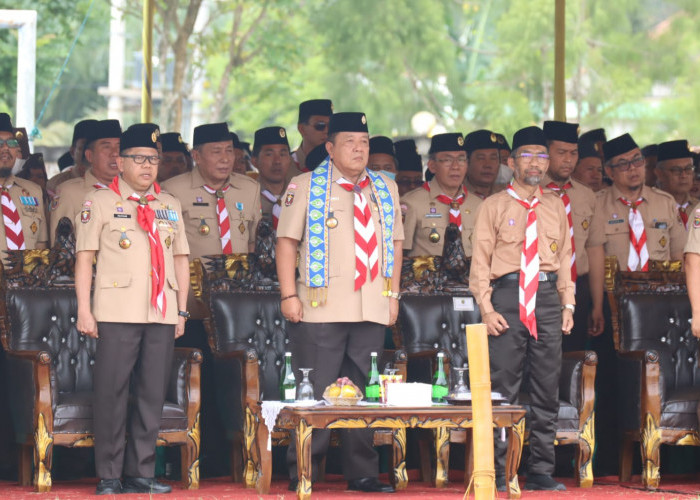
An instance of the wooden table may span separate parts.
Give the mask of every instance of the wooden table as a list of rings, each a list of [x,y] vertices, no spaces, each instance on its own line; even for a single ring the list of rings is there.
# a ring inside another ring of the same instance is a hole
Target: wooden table
[[[315,407],[284,407],[277,418],[277,428],[295,430],[298,476],[297,497],[301,500],[309,499],[312,491],[311,480],[312,467],[310,454],[313,429],[343,429],[360,428],[393,429],[393,469],[392,482],[397,490],[406,488],[408,481],[405,463],[406,428],[416,428],[433,429],[436,434],[436,456],[437,462],[436,487],[443,487],[447,483],[449,440],[449,429],[467,429],[473,426],[471,406],[439,406],[410,408],[377,406],[319,406]],[[521,498],[517,475],[521,455],[525,426],[525,409],[520,406],[493,406],[494,427],[505,427],[508,438],[508,446],[506,460],[506,473],[509,498]],[[271,452],[267,449],[268,429],[264,422],[260,421],[257,426],[256,437],[259,462],[253,466],[257,469],[256,488],[259,494],[269,493],[271,475]]]

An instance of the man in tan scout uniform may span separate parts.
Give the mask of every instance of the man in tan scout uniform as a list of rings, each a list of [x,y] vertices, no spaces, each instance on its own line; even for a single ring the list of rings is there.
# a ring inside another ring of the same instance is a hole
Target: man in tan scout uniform
[[[658,155],[655,169],[658,187],[673,196],[677,212],[683,224],[685,230],[688,231],[693,221],[689,217],[698,200],[689,194],[693,184],[694,169],[692,153],[686,140],[675,140],[662,143],[658,145]]]
[[[103,120],[92,124],[87,132],[87,136],[84,155],[91,168],[86,171],[84,177],[75,178],[64,181],[58,186],[50,207],[50,229],[49,236],[52,244],[55,240],[55,232],[61,217],[68,217],[75,225],[75,218],[81,212],[82,202],[86,195],[96,189],[104,189],[118,173],[117,163],[119,154],[119,140],[121,133],[121,126],[117,120]]]
[[[686,238],[685,230],[675,207],[675,202],[672,196],[658,189],[645,186],[644,159],[638,146],[628,133],[603,144],[606,174],[613,180],[613,185],[597,194],[596,209],[591,225],[588,244],[591,278],[591,292],[593,300],[592,320],[595,330],[602,333],[603,315],[604,263],[605,256],[616,256],[620,269],[634,271],[647,271],[649,260],[681,260]]]
[[[686,280],[689,299],[691,304],[692,316],[691,331],[696,338],[700,338],[700,206],[696,206],[690,213],[689,224],[689,235],[684,250]]]
[[[90,166],[84,155],[86,142],[91,129],[97,124],[97,120],[91,119],[79,121],[74,127],[73,136],[69,154],[73,161],[73,165],[60,172],[47,181],[46,189],[50,196],[53,197],[58,186],[69,179],[80,178],[84,176],[86,171]]]
[[[192,153],[196,166],[192,171],[174,177],[163,184],[163,188],[180,200],[183,208],[183,223],[186,229],[190,250],[190,259],[198,258],[204,255],[210,255],[253,252],[254,251],[256,227],[261,217],[259,184],[245,175],[232,173],[234,155],[232,140],[226,122],[202,125],[195,128]]]
[[[528,372],[532,412],[529,417],[530,433],[530,451],[525,489],[542,490],[565,490],[564,485],[554,480],[554,444],[557,418],[562,334],[569,334],[573,326],[573,315],[575,307],[574,288],[570,273],[571,243],[564,207],[557,195],[539,186],[548,167],[549,159],[544,133],[538,127],[528,127],[517,132],[512,140],[513,149],[509,163],[515,175],[507,190],[488,197],[478,208],[474,233],[475,240],[470,276],[470,288],[479,306],[483,322],[488,326],[492,389],[499,392],[512,404],[517,404],[524,373]],[[504,469],[505,443],[496,438],[496,483],[499,491],[506,491],[506,481]]]
[[[182,335],[188,314],[185,310],[189,283],[188,249],[178,200],[161,191],[156,181],[159,158],[155,131],[132,127],[121,136],[118,166],[121,175],[114,178],[107,189],[94,190],[86,196],[77,222],[76,291],[78,303],[77,331],[98,339],[94,372],[94,421],[96,473],[100,479],[96,494],[141,493],[168,493],[172,488],[155,480],[155,449],[170,370],[175,338]],[[92,263],[97,259],[94,296],[91,304]],[[126,415],[132,386],[131,416]]]
[[[572,279],[576,284],[576,300],[577,304],[572,334],[563,338],[562,347],[563,352],[584,350],[588,334],[588,318],[591,308],[589,273],[589,265],[586,247],[595,206],[596,195],[592,190],[571,177],[578,161],[578,124],[574,124],[557,121],[544,121],[543,130],[547,139],[550,158],[549,167],[541,185],[550,189],[560,196],[567,212],[567,224],[573,236],[572,245]]]
[[[48,241],[45,214],[42,191],[38,185],[30,181],[16,177],[11,172],[16,160],[20,154],[20,150],[16,135],[22,132],[16,132],[12,125],[10,116],[5,113],[0,113],[0,190],[2,205],[2,223],[0,227],[0,257],[5,262],[5,250],[16,250],[46,248]]]
[[[310,367],[316,399],[321,399],[324,388],[341,376],[347,376],[363,389],[370,366],[370,353],[382,351],[385,327],[394,323],[397,317],[403,233],[396,184],[381,174],[367,170],[369,138],[365,115],[361,113],[338,113],[331,116],[327,149],[330,159],[314,171],[293,178],[287,189],[277,234],[277,268],[280,285],[282,315],[287,319],[293,368]],[[394,488],[378,481],[378,456],[372,445],[371,430],[355,430],[342,433],[343,472],[351,490],[370,492],[392,492]],[[318,472],[318,463],[328,446],[329,431],[314,431],[312,454],[314,479]],[[307,491],[311,484],[298,483],[295,445],[293,439],[287,455],[290,472],[290,490]],[[295,280],[298,251],[300,279]]]
[[[288,172],[292,163],[286,131],[283,127],[275,126],[256,130],[255,135],[252,162],[259,172],[258,181],[260,185],[261,192],[262,216],[272,220],[276,230],[282,203],[282,199],[287,183]]]
[[[489,196],[495,192],[494,186],[498,175],[500,164],[500,154],[497,135],[489,130],[477,130],[466,135],[464,139],[464,147],[467,153],[468,157],[469,168],[465,180],[465,186],[468,192],[483,199]]]
[[[467,155],[463,148],[464,142],[461,133],[446,133],[433,136],[429,153],[428,169],[436,175],[431,181],[403,196],[401,202],[406,205],[404,224],[405,239],[404,250],[408,252],[408,256],[442,255],[445,231],[449,224],[453,223],[460,227],[463,247],[467,258],[472,256],[472,236],[475,220],[476,209],[482,200],[464,189],[463,183],[467,168]]]

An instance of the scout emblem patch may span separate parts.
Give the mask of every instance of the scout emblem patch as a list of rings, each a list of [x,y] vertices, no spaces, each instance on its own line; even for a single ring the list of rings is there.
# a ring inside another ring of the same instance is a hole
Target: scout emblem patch
[[[553,253],[556,253],[558,246],[556,242],[552,242],[550,245],[550,248]]]
[[[81,210],[81,223],[85,223],[84,224],[89,222],[91,217],[91,210],[88,208]]]
[[[172,241],[170,234],[165,240],[166,248],[170,248]]]
[[[584,230],[587,230],[589,226],[589,221],[584,219],[582,222],[582,226]]]
[[[33,234],[37,232],[38,228],[38,227],[36,223],[37,222],[33,222],[30,227],[31,230]]]
[[[285,206],[290,206],[292,205],[294,200],[294,196],[295,196],[293,192],[289,192],[286,194],[285,201]]]

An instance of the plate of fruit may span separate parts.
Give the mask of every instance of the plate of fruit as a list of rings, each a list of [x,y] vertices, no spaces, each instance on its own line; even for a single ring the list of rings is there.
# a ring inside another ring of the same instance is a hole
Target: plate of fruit
[[[337,378],[335,383],[330,384],[325,390],[323,394],[323,399],[331,405],[340,406],[353,406],[363,399],[363,392],[347,377]]]

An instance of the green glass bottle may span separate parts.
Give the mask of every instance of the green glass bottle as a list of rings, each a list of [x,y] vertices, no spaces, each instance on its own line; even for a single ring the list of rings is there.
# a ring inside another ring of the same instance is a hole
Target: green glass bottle
[[[371,367],[367,379],[365,394],[367,402],[374,402],[378,403],[380,400],[380,380],[377,365],[377,352],[371,352]]]
[[[284,402],[294,402],[296,397],[296,381],[291,364],[291,352],[285,352],[285,365],[280,384],[281,390],[281,400]]]
[[[444,353],[440,352],[437,354],[438,366],[433,378],[432,391],[432,403],[445,403],[445,397],[448,393],[448,383],[444,369]]]

